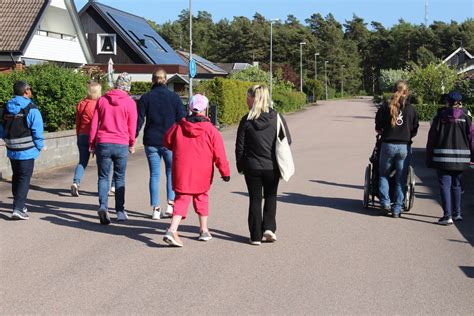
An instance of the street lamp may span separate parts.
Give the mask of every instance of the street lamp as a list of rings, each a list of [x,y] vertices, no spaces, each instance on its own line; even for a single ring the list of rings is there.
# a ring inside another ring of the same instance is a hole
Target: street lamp
[[[317,56],[318,56],[321,54],[317,52],[317,53],[314,54],[315,58],[315,80],[317,80]]]
[[[192,0],[189,0],[189,62],[191,63],[192,58],[193,60],[192,49],[193,44],[192,39]],[[188,103],[190,102],[193,94],[193,84],[191,74],[189,71],[189,96]]]
[[[272,67],[272,45],[273,47],[272,40],[272,35],[273,23],[274,23],[280,20],[281,19],[274,19],[270,20],[270,80],[269,88],[270,86],[270,103],[272,100],[272,78],[273,74]]]
[[[318,52],[314,54],[315,58],[315,83],[316,85],[317,77],[317,56],[321,55]],[[316,102],[315,97],[315,89],[313,84],[313,102]]]
[[[344,69],[345,65],[342,65],[341,68],[341,98],[345,97],[344,96]]]
[[[305,43],[307,42],[301,42],[299,43],[300,47],[300,92],[304,91],[303,90],[303,76],[302,59],[302,46],[307,44]]]
[[[327,67],[328,61],[325,61],[324,65],[325,71],[325,99],[328,100],[328,84]]]

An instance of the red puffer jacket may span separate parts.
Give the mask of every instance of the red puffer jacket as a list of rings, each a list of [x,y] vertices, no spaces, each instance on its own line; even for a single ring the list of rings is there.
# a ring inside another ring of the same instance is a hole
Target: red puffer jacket
[[[181,121],[173,125],[166,133],[162,144],[173,152],[172,176],[173,188],[176,192],[190,194],[197,194],[207,192],[210,188],[212,182],[215,164],[219,171],[222,177],[226,176],[230,176],[229,164],[226,155],[223,140],[217,129],[212,125],[207,117],[200,115],[193,115],[182,119]]]

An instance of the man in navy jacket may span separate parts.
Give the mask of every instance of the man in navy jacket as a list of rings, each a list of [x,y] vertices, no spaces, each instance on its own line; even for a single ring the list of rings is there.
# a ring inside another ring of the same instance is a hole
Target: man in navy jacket
[[[145,122],[144,135],[143,140],[150,170],[149,188],[150,194],[150,202],[152,209],[152,219],[159,219],[162,217],[171,217],[173,211],[173,207],[175,195],[172,186],[172,177],[171,173],[172,157],[172,152],[163,146],[163,138],[168,129],[175,123],[180,121],[186,114],[184,106],[179,96],[167,88],[167,74],[162,68],[153,73],[152,78],[153,88],[141,97],[138,106],[138,112],[137,137],[143,125]],[[161,166],[161,157],[165,163],[167,182],[167,204],[166,211],[162,212],[160,207],[159,194],[159,182]]]

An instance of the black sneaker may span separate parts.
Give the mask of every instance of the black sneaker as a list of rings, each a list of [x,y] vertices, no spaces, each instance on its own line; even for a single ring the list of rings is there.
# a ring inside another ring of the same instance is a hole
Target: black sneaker
[[[462,214],[457,214],[456,216],[455,214],[454,221],[462,221],[463,219],[461,215]]]
[[[451,217],[445,216],[439,219],[437,223],[441,225],[445,225],[445,226],[453,224],[453,221]]]
[[[381,208],[381,213],[385,214],[383,215],[388,215],[391,211],[391,206],[389,205],[382,205]]]
[[[98,211],[98,215],[100,220],[100,222],[102,225],[106,225],[110,224],[111,221],[108,213],[107,209],[100,208]]]
[[[394,218],[400,218],[401,214],[399,213],[393,213],[392,216]]]

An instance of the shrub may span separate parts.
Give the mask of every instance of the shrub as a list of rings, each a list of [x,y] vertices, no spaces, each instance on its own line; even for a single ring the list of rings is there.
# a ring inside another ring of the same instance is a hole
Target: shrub
[[[133,95],[141,95],[150,91],[152,84],[151,82],[138,81],[136,82],[132,82],[131,87],[130,94]]]
[[[465,104],[469,104],[473,105],[474,103],[474,78],[473,78],[465,77],[467,78],[463,78],[456,81],[454,87],[455,90],[459,90],[463,97],[463,103]]]
[[[238,123],[243,115],[245,115],[248,111],[246,100],[247,91],[249,87],[257,83],[244,81],[219,78],[210,81],[202,82],[196,87],[195,92],[205,94],[211,103],[217,105],[219,122],[228,125]],[[297,110],[305,106],[306,102],[306,94],[297,92],[278,86],[273,89],[273,99],[275,109],[282,112],[288,112]]]
[[[410,89],[416,98],[417,96],[422,103],[427,103],[436,104],[439,100],[444,91],[450,91],[454,86],[454,84],[458,77],[456,71],[450,68],[445,64],[429,64],[428,66],[424,67],[416,65],[412,65],[412,70],[410,71],[409,80],[408,80]]]
[[[44,121],[45,129],[50,132],[60,130],[69,129],[74,128],[76,107],[77,103],[86,96],[87,92],[86,86],[89,77],[81,73],[52,64],[44,64],[40,65],[32,66],[21,72],[13,72],[9,74],[0,74],[0,102],[6,102],[11,98],[13,93],[12,88],[14,82],[18,80],[25,80],[31,85],[33,93],[33,100],[41,112]]]
[[[315,102],[318,100],[320,100],[324,93],[323,83],[322,85],[321,81],[312,79],[309,79],[305,81],[305,85],[304,89],[307,93],[307,94],[312,96],[314,94],[313,102]]]
[[[273,97],[274,104],[274,108],[278,111],[283,113],[288,112],[296,111],[302,108],[306,105],[306,94],[302,93],[302,92],[283,90],[282,91],[274,90]]]
[[[391,92],[396,82],[400,80],[407,80],[408,78],[408,73],[404,70],[400,69],[394,70],[396,69],[382,69],[380,72],[379,83],[379,87],[382,92]]]
[[[442,105],[424,104],[416,104],[418,105],[414,105],[414,106],[416,110],[420,121],[431,121],[434,117],[439,109],[443,107]],[[471,106],[464,106],[464,108],[472,114],[474,114],[474,106],[470,105]]]
[[[229,79],[237,80],[241,81],[250,82],[269,82],[269,73],[259,69],[258,67],[249,67],[249,68],[238,71],[229,76]]]

